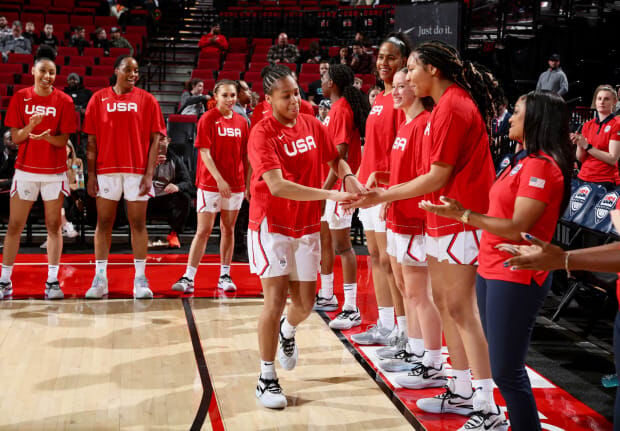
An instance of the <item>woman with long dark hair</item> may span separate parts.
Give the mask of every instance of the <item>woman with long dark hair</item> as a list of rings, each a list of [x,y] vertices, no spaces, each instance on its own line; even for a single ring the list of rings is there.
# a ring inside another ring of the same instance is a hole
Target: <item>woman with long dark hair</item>
[[[328,311],[337,309],[338,302],[333,292],[333,284],[334,278],[333,269],[336,252],[341,256],[343,277],[344,303],[342,310],[329,325],[332,329],[345,330],[361,324],[361,317],[356,304],[357,288],[357,263],[350,236],[352,213],[344,211],[336,201],[326,200],[324,213],[321,221],[321,288],[316,298],[315,309]],[[331,100],[331,108],[324,122],[329,134],[337,148],[341,158],[347,161],[353,172],[357,172],[361,159],[361,134],[365,127],[366,120],[370,107],[365,96],[353,86],[354,74],[349,66],[337,64],[330,66],[328,72],[321,77],[323,96]],[[325,183],[324,188],[346,191],[343,184],[337,181],[336,175],[326,166],[324,170]]]
[[[503,263],[510,255],[495,248],[501,244],[523,245],[522,232],[530,232],[544,241],[551,241],[558,219],[569,200],[573,158],[569,135],[569,118],[567,106],[562,98],[551,92],[537,91],[520,97],[510,120],[509,138],[522,142],[525,149],[499,175],[489,193],[490,205],[486,215],[472,211],[453,199],[441,196],[442,206],[423,201],[420,206],[433,214],[459,221],[466,215],[469,224],[483,230],[480,246],[479,263],[476,285],[478,305],[488,344],[493,377],[507,404],[512,429],[516,431],[541,430],[537,408],[525,367],[525,360],[536,317],[550,288],[552,277],[547,271],[513,271]]]

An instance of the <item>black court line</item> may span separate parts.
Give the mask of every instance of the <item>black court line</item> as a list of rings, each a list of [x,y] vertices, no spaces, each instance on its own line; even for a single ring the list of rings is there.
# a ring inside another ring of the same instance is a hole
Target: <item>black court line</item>
[[[367,360],[340,331],[334,331],[330,329],[337,337],[367,373],[392,402],[396,408],[416,431],[426,431],[426,429],[418,420],[403,402],[388,385],[383,378],[373,367]],[[326,313],[321,311],[316,313],[328,324],[331,320]]]
[[[202,348],[193,313],[188,298],[182,298],[182,302],[193,348],[196,362],[203,388],[203,394],[194,420],[190,430],[201,430],[207,416],[214,392],[208,369]]]

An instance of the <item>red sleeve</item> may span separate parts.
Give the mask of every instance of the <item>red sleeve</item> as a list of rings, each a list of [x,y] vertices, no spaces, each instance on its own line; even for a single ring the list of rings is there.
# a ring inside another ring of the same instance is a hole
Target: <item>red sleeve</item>
[[[300,109],[300,113],[307,114],[313,116],[315,115],[314,110],[311,103],[304,100],[302,100],[301,103]]]
[[[214,125],[210,115],[203,115],[203,117],[199,120],[198,125],[196,138],[195,145],[196,148],[211,148],[213,144],[214,138],[213,133],[214,129]]]
[[[458,160],[461,143],[464,139],[469,128],[466,121],[459,115],[451,111],[443,110],[440,115],[436,115],[432,125],[432,146],[430,158],[430,164],[437,162],[445,163],[452,166],[456,166]]]
[[[615,124],[612,126],[612,130],[610,136],[610,141],[620,141],[620,120],[616,117],[616,121],[612,122]]]
[[[242,131],[242,148],[241,153],[244,158],[247,156],[248,150],[248,144],[249,130],[247,122],[245,119],[241,118],[240,126]]]
[[[562,174],[558,173],[558,169],[546,158],[530,158],[524,164],[520,178],[519,188],[517,192],[517,197],[528,197],[549,204],[562,195]]]
[[[252,114],[251,120],[251,124],[250,129],[254,128],[262,119],[263,117],[264,102],[260,102],[255,108]]]
[[[350,138],[349,133],[352,129],[352,124],[353,118],[343,109],[338,109],[330,111],[330,120],[327,129],[334,145],[346,144],[350,145]]]
[[[20,113],[24,112],[22,103],[24,99],[15,94],[10,100],[9,106],[6,115],[5,122],[5,126],[8,127],[21,129],[21,128],[25,127],[24,118]]]
[[[322,162],[326,163],[335,159],[339,157],[339,154],[333,140],[328,132],[326,127],[321,124],[317,119],[313,118],[315,122],[315,126],[318,130],[317,134],[319,138],[321,153]]]
[[[83,128],[83,132],[90,135],[96,135],[97,130],[96,123],[96,118],[98,118],[97,110],[98,102],[98,96],[93,96],[90,100],[87,106],[85,114],[85,118]]]
[[[209,40],[211,36],[210,34],[206,34],[201,37],[198,43],[198,47],[201,48],[203,48],[209,45]]]
[[[75,133],[77,127],[76,124],[76,114],[74,105],[72,99],[63,99],[63,107],[59,126],[59,130],[60,134],[68,134]]]
[[[159,133],[165,135],[167,134],[165,123],[161,110],[159,103],[155,97],[151,95],[152,107],[151,133]]]
[[[260,178],[265,172],[276,169],[281,169],[281,164],[271,139],[268,139],[265,135],[264,129],[262,128],[254,129],[250,134],[248,145],[248,154],[251,166],[257,178]]]
[[[228,48],[228,43],[226,39],[223,35],[219,35],[217,39],[217,41],[221,49],[221,50],[226,51]]]

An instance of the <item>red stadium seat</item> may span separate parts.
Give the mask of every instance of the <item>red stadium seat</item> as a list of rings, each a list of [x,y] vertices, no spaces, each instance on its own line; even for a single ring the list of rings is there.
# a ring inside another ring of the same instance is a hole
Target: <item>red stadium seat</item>
[[[114,68],[108,65],[103,66],[99,65],[101,66],[91,66],[91,71],[90,75],[93,76],[102,76],[107,77],[111,76],[114,72]]]
[[[55,86],[59,88],[62,88],[67,85],[67,82],[68,74],[57,74],[55,80]]]
[[[328,51],[328,56],[331,57],[335,57],[339,55],[340,47],[338,46],[331,46]]]
[[[271,46],[272,45],[257,45],[259,46],[255,46],[253,51],[253,55],[261,54],[265,56],[265,58],[267,54]]]
[[[12,22],[16,20],[19,20],[20,18],[19,12],[10,12],[4,11],[5,5],[3,5],[3,10],[2,14],[4,15],[8,22],[10,26]],[[24,23],[23,23],[24,25],[26,24]]]
[[[23,68],[22,64],[7,64],[9,63],[4,64],[0,63],[0,73],[5,74],[19,74],[23,73]]]
[[[236,53],[228,53],[225,60],[228,62],[229,61],[241,62],[245,64],[245,62],[247,58],[247,53],[240,52]]]
[[[316,74],[318,74],[320,69],[320,65],[318,64],[305,63],[301,65],[300,75],[301,75],[305,73]]]
[[[116,58],[114,57],[100,57],[98,60],[98,64],[102,66],[112,66],[115,64],[116,60]],[[94,60],[91,64],[91,65],[94,64]]]
[[[64,75],[68,75],[71,73],[76,73],[82,77],[86,75],[86,66],[68,65],[66,66],[62,66],[60,70],[60,72]]]
[[[223,70],[218,73],[218,80],[225,79],[235,80],[239,80],[240,78],[240,71],[228,70]]]
[[[211,69],[194,69],[191,74],[191,78],[197,78],[205,80],[209,79],[213,80],[213,70]]]
[[[264,46],[271,47],[269,46],[273,45],[273,40],[270,38],[254,38],[252,41],[252,45],[255,47],[260,46]]]
[[[297,65],[294,63],[279,63],[280,65],[288,67],[291,71],[296,72]]]
[[[115,58],[121,55],[129,55],[130,53],[130,49],[128,48],[110,48],[110,57]]]
[[[211,58],[199,58],[198,63],[196,68],[199,69],[209,69],[216,70],[220,69],[219,60]]]
[[[45,21],[46,23],[55,24],[53,25],[60,24],[68,24],[69,22],[69,18],[67,14],[49,14],[49,12],[46,16]]]
[[[8,55],[8,59],[7,63],[18,64],[26,64],[30,65],[32,64],[34,60],[34,56],[31,54],[23,54],[11,53]]]
[[[83,51],[83,55],[87,56],[96,57],[102,57],[104,56],[104,52],[103,48],[86,47]]]
[[[57,52],[58,56],[78,56],[79,54],[78,49],[75,47],[61,46],[57,48]]]
[[[299,40],[298,48],[300,51],[309,49],[311,42],[315,42],[319,43],[319,38],[303,38]]]
[[[0,109],[7,109],[9,106],[11,98],[11,96],[0,96]]]
[[[91,66],[95,64],[95,61],[96,57],[84,56],[72,56],[67,59],[67,63],[65,64],[72,66]]]
[[[20,84],[30,86],[34,84],[34,76],[31,74],[22,74],[20,80]]]
[[[33,85],[23,84],[15,84],[13,87],[13,95],[14,95],[19,91],[25,88],[28,88],[32,86]]]
[[[250,63],[248,70],[250,71],[254,71],[259,72],[265,67],[269,65],[269,63],[265,61],[261,61],[255,62],[254,61]]]
[[[85,76],[84,79],[84,86],[87,87],[101,88],[109,86],[109,78],[104,76]]]
[[[16,75],[17,74],[11,73],[5,73],[0,71],[0,82],[2,82],[6,84],[11,84],[15,83]]]
[[[245,63],[243,62],[231,61],[225,61],[222,68],[223,71],[235,71],[239,72],[245,70]]]
[[[8,85],[4,84],[0,84],[0,96],[7,96],[8,92]]]
[[[228,40],[229,44],[229,52],[232,53],[247,53],[248,51],[248,42],[246,38],[231,38]]]
[[[70,37],[71,29],[71,25],[66,23],[62,23],[60,24],[54,24],[54,32],[58,38],[61,42],[65,40],[65,43],[69,43],[67,39]]]
[[[95,16],[94,22],[95,26],[107,27],[109,26],[110,27],[118,25],[118,21],[115,17],[111,16]]]
[[[55,1],[53,3],[55,7],[66,7],[73,8],[75,4],[75,0],[53,0]]]
[[[75,14],[70,17],[70,21],[71,25],[76,26],[81,26],[94,25],[94,21],[93,16],[89,15],[75,15]]]
[[[244,75],[244,80],[247,81],[259,81],[262,79],[260,75],[260,72],[254,71],[246,71]]]

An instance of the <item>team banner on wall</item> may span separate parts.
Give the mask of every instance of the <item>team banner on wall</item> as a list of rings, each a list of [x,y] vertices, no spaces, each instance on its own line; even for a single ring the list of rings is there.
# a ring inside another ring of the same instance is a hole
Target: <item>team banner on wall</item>
[[[439,40],[460,48],[461,26],[460,2],[434,2],[432,3],[416,3],[405,6],[396,6],[395,13],[395,30],[406,33],[414,44],[429,40]]]

